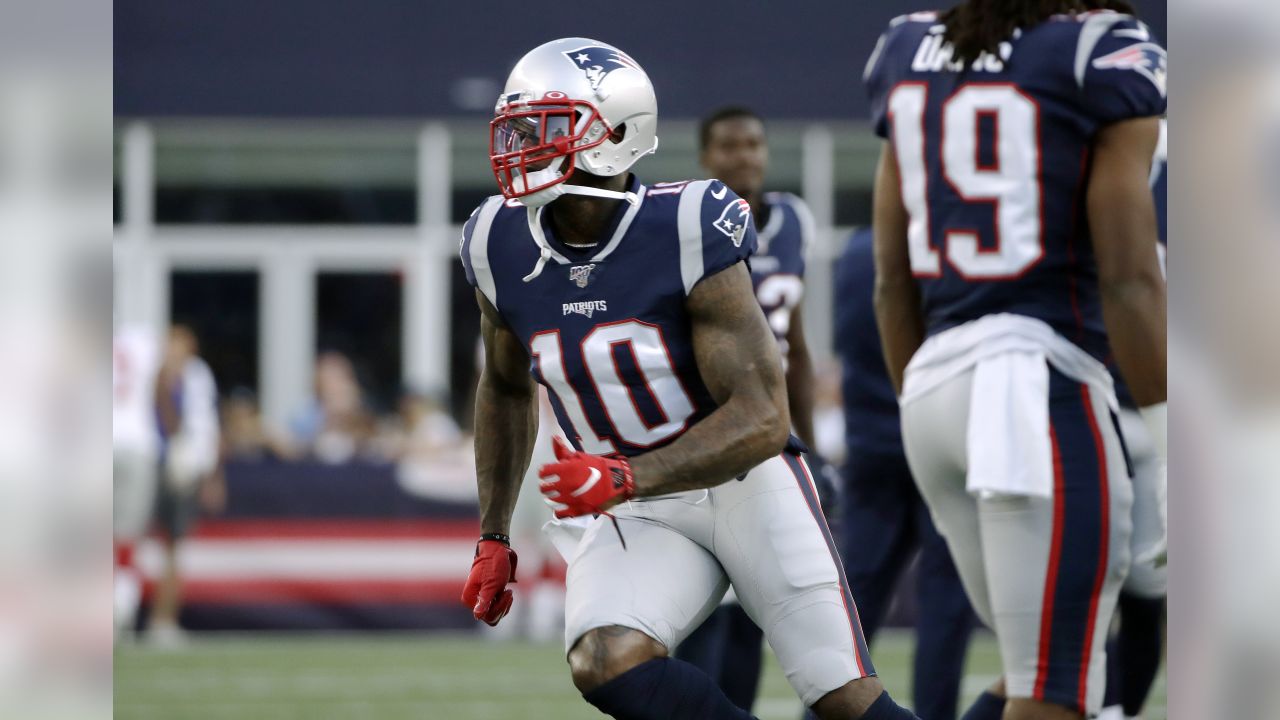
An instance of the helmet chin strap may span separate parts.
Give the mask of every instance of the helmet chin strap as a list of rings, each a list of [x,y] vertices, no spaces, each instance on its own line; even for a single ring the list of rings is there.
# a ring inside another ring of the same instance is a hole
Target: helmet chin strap
[[[530,233],[539,250],[539,257],[532,271],[521,280],[528,283],[540,276],[546,264],[552,257],[552,251],[544,236],[538,215],[538,209],[566,194],[575,194],[594,197],[624,200],[634,206],[640,202],[637,194],[629,191],[623,192],[563,183],[558,183],[542,190],[517,198],[518,202],[527,208],[527,220]],[[537,181],[546,182],[554,178],[545,176]],[[560,171],[553,170],[557,177]],[[530,177],[534,177],[536,173],[530,173]],[[537,171],[544,174],[547,170]]]
[[[624,200],[633,205],[639,203],[639,198],[632,192],[622,192],[560,182],[533,193],[516,198],[517,202],[528,208],[536,208],[544,206],[564,195],[569,194]],[[557,180],[563,175],[558,168],[549,167],[516,178],[515,182],[517,189],[521,186],[536,186]]]
[[[563,184],[565,194],[574,194],[604,198],[626,200],[629,204],[634,205],[639,202],[638,196],[634,193],[629,191],[621,192],[586,186],[574,185]]]
[[[527,220],[530,233],[539,249],[539,257],[530,273],[522,278],[522,282],[528,283],[540,276],[547,262],[552,256],[552,252],[544,236],[539,220],[537,207],[527,206]]]

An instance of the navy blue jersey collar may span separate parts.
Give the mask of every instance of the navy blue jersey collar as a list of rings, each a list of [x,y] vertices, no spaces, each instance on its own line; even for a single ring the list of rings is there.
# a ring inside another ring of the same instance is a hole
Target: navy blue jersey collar
[[[630,173],[626,191],[636,194],[638,203],[620,202],[602,237],[610,238],[605,242],[589,247],[579,248],[568,245],[555,236],[545,207],[538,208],[536,226],[530,227],[531,231],[540,231],[551,252],[552,259],[561,264],[569,264],[579,262],[594,262],[602,260],[614,251],[625,235],[644,201],[645,188],[634,173]]]

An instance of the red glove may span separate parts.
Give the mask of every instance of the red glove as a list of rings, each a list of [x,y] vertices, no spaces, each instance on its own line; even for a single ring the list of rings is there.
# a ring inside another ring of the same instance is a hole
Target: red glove
[[[600,513],[616,503],[627,500],[634,495],[635,487],[631,467],[625,458],[608,458],[574,450],[558,437],[553,437],[553,446],[558,462],[543,465],[538,476],[545,481],[540,484],[540,490],[555,510],[555,518],[565,518]]]
[[[513,601],[513,592],[505,587],[508,582],[515,583],[516,553],[509,546],[497,540],[482,539],[477,544],[474,560],[461,599],[464,604],[473,608],[475,618],[495,627],[509,611]]]

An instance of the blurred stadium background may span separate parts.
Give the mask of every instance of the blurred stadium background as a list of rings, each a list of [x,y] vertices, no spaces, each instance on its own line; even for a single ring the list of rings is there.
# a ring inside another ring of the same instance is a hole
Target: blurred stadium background
[[[647,182],[697,177],[696,118],[723,104],[747,104],[767,118],[771,155],[768,189],[797,192],[814,210],[820,236],[810,263],[804,318],[825,387],[832,387],[830,262],[853,227],[867,223],[877,142],[866,126],[861,69],[882,27],[894,16],[920,7],[888,0],[814,2],[783,9],[772,3],[692,3],[658,0],[636,7],[434,2],[236,1],[199,5],[117,0],[115,12],[115,323],[160,335],[175,321],[192,327],[220,390],[225,502],[210,502],[180,554],[184,580],[181,644],[148,644],[142,612],[139,639],[117,645],[115,712],[120,718],[275,717],[597,717],[569,684],[555,624],[562,569],[554,555],[522,546],[516,615],[495,632],[478,625],[456,600],[470,562],[477,525],[469,439],[479,317],[456,255],[461,222],[494,187],[486,160],[488,120],[507,70],[524,51],[550,38],[578,34],[618,44],[645,66],[659,93],[661,150],[636,168]],[[875,658],[898,698],[908,697],[910,636],[901,630],[878,641]],[[795,718],[800,705],[771,664],[757,709],[762,718]],[[972,649],[965,695],[974,694],[1000,671],[992,641],[982,635]],[[839,399],[830,390],[821,395],[828,456],[840,457]],[[164,562],[156,542],[143,542],[136,559],[150,587]],[[1165,37],[1165,3],[1138,2],[1145,19]],[[894,606],[891,624],[906,626],[913,610],[907,595]],[[526,509],[523,533],[535,538],[541,504]],[[1150,707],[1150,717],[1163,717],[1163,683]]]

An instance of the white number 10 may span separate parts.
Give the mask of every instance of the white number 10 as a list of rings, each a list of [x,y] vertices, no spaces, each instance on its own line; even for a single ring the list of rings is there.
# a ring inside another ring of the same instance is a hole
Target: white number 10
[[[963,86],[943,102],[940,135],[941,177],[960,199],[968,203],[992,205],[994,236],[984,248],[976,228],[948,227],[943,234],[946,259],[961,276],[975,280],[1011,279],[1020,276],[1043,257],[1042,185],[1039,134],[1039,108],[1034,100],[1009,83],[971,83]],[[933,278],[941,275],[942,254],[931,242],[929,195],[929,171],[925,128],[928,88],[924,82],[900,83],[889,95],[889,114],[892,125],[892,140],[899,167],[902,199],[909,214],[908,243],[913,274]],[[985,165],[979,156],[980,117],[989,116],[994,126],[993,162]]]
[[[585,335],[576,351],[612,431],[611,435],[639,447],[650,447],[683,431],[695,409],[678,376],[659,326],[631,319],[598,325]],[[545,384],[558,398],[584,449],[593,454],[609,454],[618,450],[608,437],[596,433],[577,390],[569,381],[565,353],[559,329],[535,333],[530,342],[532,358]],[[624,379],[615,358],[615,351],[627,352],[640,376],[640,384],[630,385]],[[661,417],[651,422],[642,414],[635,398],[644,393]]]

